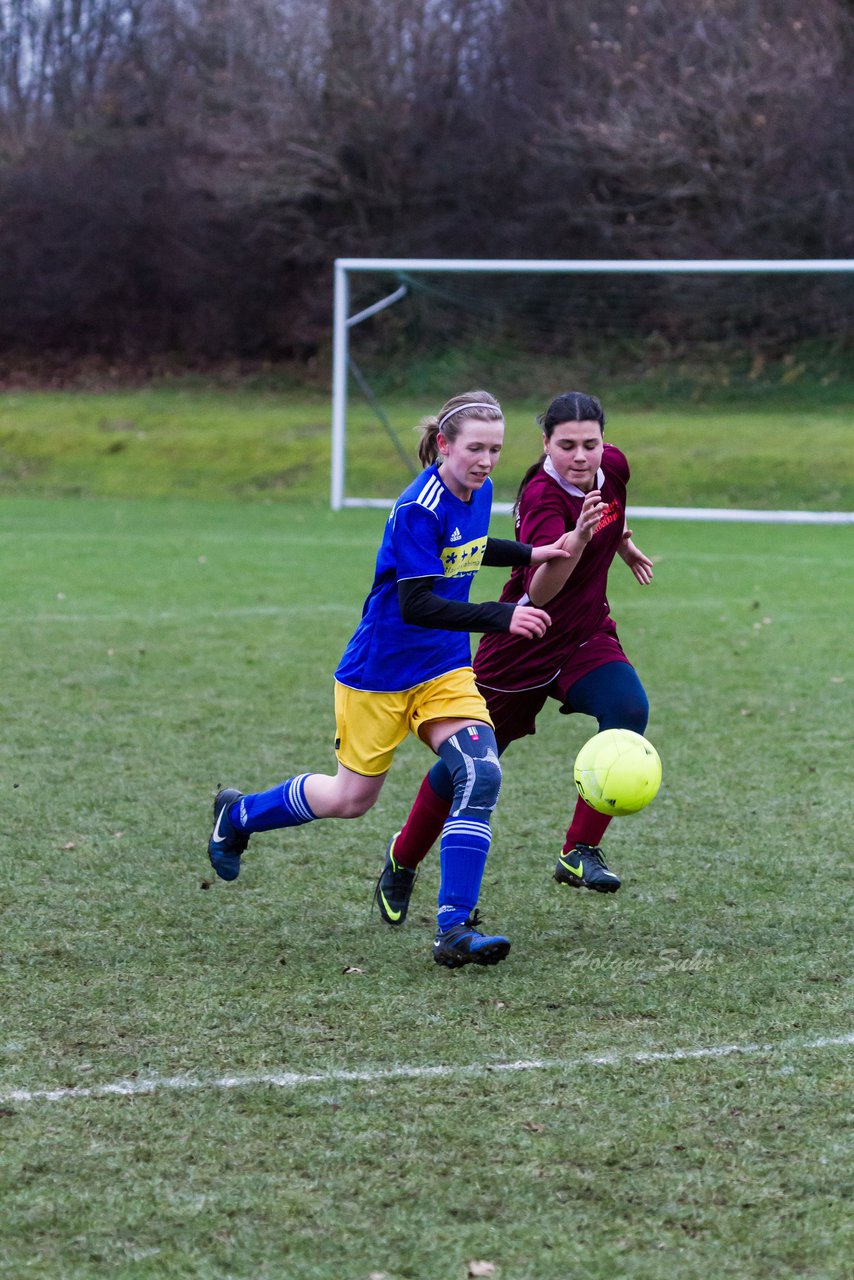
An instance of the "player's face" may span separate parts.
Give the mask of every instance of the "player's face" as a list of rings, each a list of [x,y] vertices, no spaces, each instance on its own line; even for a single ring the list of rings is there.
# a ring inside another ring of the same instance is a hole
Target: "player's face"
[[[602,429],[596,420],[588,421],[569,421],[557,425],[549,439],[544,438],[544,447],[559,475],[584,492],[588,492],[595,487],[597,472],[601,464],[604,445]]]
[[[458,434],[452,442],[440,432],[437,441],[441,457],[441,474],[444,481],[455,496],[466,500],[472,491],[480,488],[498,461],[503,443],[504,433],[504,421],[483,422],[463,417],[460,422]]]

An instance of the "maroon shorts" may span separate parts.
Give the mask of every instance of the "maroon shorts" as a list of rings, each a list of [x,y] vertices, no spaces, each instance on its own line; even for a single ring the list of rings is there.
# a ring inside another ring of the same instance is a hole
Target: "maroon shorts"
[[[629,662],[616,635],[598,632],[587,641],[576,648],[553,680],[543,686],[519,690],[501,690],[488,687],[478,681],[478,687],[485,699],[495,727],[496,739],[501,749],[513,741],[536,732],[535,719],[549,698],[556,699],[563,707],[573,684],[596,668],[615,661]]]

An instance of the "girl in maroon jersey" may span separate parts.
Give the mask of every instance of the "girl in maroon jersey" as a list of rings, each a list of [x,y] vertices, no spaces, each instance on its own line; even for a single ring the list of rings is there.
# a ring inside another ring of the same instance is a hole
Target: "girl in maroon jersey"
[[[652,580],[652,561],[635,545],[626,524],[626,487],[631,471],[621,451],[604,441],[605,416],[598,399],[575,391],[556,396],[540,419],[545,452],[522,479],[516,503],[517,539],[530,545],[562,540],[571,557],[535,567],[514,568],[500,598],[504,602],[548,607],[553,625],[534,643],[501,633],[483,635],[474,662],[478,686],[487,701],[500,752],[515,740],[535,732],[535,719],[550,698],[557,701],[562,714],[577,712],[595,717],[600,730],[622,728],[645,732],[649,707],[645,690],[621,646],[606,598],[607,575],[615,554],[619,554],[642,586]],[[451,806],[453,787],[440,760],[424,779],[404,828],[391,839],[375,896],[382,916],[388,923],[399,924],[405,918],[418,866],[440,833]],[[620,878],[606,867],[599,844],[611,819],[591,809],[579,796],[553,876],[560,883],[611,893],[620,888]]]

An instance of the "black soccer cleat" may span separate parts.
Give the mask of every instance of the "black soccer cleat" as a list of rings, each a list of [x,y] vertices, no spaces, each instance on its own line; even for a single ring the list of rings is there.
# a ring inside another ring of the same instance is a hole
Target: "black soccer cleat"
[[[390,840],[386,852],[386,860],[375,889],[374,899],[378,907],[381,918],[390,925],[402,925],[407,915],[410,899],[418,872],[412,869],[401,866],[395,860],[393,851],[396,840],[401,832],[397,832]]]
[[[249,835],[236,828],[229,818],[228,811],[231,805],[243,798],[243,793],[231,788],[219,790],[214,800],[214,826],[208,848],[211,865],[218,876],[228,882],[237,878],[240,872],[241,856],[248,844]]]
[[[621,878],[607,868],[600,848],[578,843],[573,849],[560,854],[555,867],[554,878],[557,882],[575,888],[585,888],[604,893],[615,893],[621,886]]]
[[[501,936],[486,936],[479,932],[475,926],[480,923],[476,909],[469,919],[445,931],[438,932],[433,945],[433,957],[435,962],[444,967],[455,969],[471,963],[484,966],[497,964],[508,955],[511,945],[508,938]]]

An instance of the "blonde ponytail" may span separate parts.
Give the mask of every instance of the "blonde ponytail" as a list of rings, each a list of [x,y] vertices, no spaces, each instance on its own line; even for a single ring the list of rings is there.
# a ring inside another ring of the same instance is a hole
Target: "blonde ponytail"
[[[439,418],[435,416],[429,416],[421,419],[420,428],[421,434],[418,446],[418,455],[423,469],[428,468],[439,459],[439,454],[437,441],[439,426]]]

